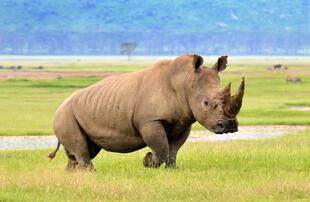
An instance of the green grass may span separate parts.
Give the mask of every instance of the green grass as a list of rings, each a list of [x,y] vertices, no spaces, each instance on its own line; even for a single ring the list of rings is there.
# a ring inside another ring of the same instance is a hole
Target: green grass
[[[140,70],[146,67],[151,63],[155,62],[153,59],[133,60],[128,61],[125,56],[123,59],[103,59],[105,60],[88,59],[79,61],[75,60],[64,60],[60,59],[52,60],[43,60],[45,61],[37,60],[15,60],[17,61],[7,60],[1,61],[1,65],[5,67],[16,66],[22,65],[21,71],[43,71],[37,69],[38,66],[42,66],[43,70],[52,71],[77,71],[81,72],[94,71],[117,72],[128,72]],[[0,69],[0,72],[5,71],[11,71],[6,69]]]
[[[90,65],[88,64],[84,65],[70,64],[59,66],[53,66],[44,68],[50,71],[95,71],[117,72],[126,72],[137,71],[142,69],[146,67],[145,64],[134,64],[128,63],[130,64],[96,64]],[[28,69],[32,69],[34,68],[30,68]]]
[[[64,171],[66,158],[62,148],[54,160],[49,162],[47,156],[52,150],[0,151],[0,201],[136,201],[267,201],[310,201],[310,130],[299,134],[293,134],[279,138],[262,140],[202,143],[187,143],[179,152],[177,161],[178,169],[165,169],[163,165],[160,169],[148,169],[143,167],[142,160],[147,149],[128,154],[111,153],[102,151],[93,162],[97,170],[95,173],[79,172],[68,173]]]
[[[14,80],[0,81],[0,109],[1,113],[0,118],[0,135],[41,135],[52,134],[52,121],[54,112],[64,99],[76,90],[98,81],[98,78],[75,78],[77,79],[61,80],[38,81],[22,80]]]
[[[310,125],[310,111],[296,111],[289,109],[289,106],[297,105],[310,106],[310,62],[294,61],[283,65],[289,65],[289,71],[285,73],[282,71],[266,71],[266,67],[272,66],[265,61],[247,61],[239,61],[239,63],[233,62],[221,75],[223,86],[232,81],[233,93],[238,86],[242,75],[246,77],[246,90],[242,109],[238,117],[241,125],[263,125],[278,124],[301,125]],[[0,81],[0,135],[41,135],[52,134],[52,124],[53,114],[62,101],[74,91],[94,83],[100,79],[97,78],[77,78],[73,79],[69,79],[42,81],[26,80],[5,80]],[[115,62],[110,64],[119,65],[119,71],[130,71],[142,68],[141,64],[148,66],[141,62],[129,61],[131,66],[128,70],[128,63],[123,61],[119,64]],[[284,79],[285,74],[300,76],[304,82],[300,84],[286,84]],[[82,68],[94,68],[89,70],[96,70],[97,66],[93,66],[89,65]],[[195,124],[193,129],[203,129],[199,124]],[[77,64],[70,69],[80,68],[80,64]],[[279,62],[275,60],[273,63]],[[53,65],[52,68],[57,68]]]

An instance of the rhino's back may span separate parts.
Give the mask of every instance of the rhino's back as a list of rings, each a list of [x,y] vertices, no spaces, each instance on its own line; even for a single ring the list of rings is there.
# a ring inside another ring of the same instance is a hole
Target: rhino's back
[[[133,118],[137,96],[139,89],[140,82],[143,72],[138,73],[133,73],[109,77],[91,86],[80,91],[73,96],[71,101],[73,112],[80,125],[91,139],[106,150],[122,152],[132,151],[145,146],[143,141],[140,135],[133,125]]]

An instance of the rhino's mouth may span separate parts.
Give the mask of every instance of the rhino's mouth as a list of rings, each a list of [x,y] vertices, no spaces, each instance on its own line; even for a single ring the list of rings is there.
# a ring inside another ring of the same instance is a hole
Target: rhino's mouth
[[[217,134],[231,133],[239,131],[238,130],[238,122],[235,120],[222,120],[220,121],[213,127],[211,131]]]
[[[220,134],[233,133],[238,131],[238,128],[233,128],[235,129],[224,130],[226,129],[215,130],[211,131],[217,134]]]

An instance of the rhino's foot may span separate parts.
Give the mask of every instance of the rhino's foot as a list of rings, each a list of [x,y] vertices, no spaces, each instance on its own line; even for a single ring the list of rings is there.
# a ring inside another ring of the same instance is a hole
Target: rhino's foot
[[[80,165],[77,161],[72,161],[70,159],[66,167],[67,172],[68,171],[81,170],[89,171],[93,172],[91,171],[96,171],[96,169],[95,168],[91,162],[87,164]]]
[[[171,156],[168,160],[168,162],[166,164],[166,168],[176,168],[176,162],[175,158],[171,158]]]
[[[161,164],[159,160],[150,152],[149,152],[145,155],[143,163],[145,167],[151,167],[155,168],[160,167]]]
[[[69,171],[75,170],[78,164],[78,162],[73,160],[69,160],[67,166],[66,165],[66,170]]]
[[[77,168],[80,170],[90,171],[91,172],[96,171],[96,170],[92,163],[91,162],[89,163],[80,165],[79,163],[77,166]]]

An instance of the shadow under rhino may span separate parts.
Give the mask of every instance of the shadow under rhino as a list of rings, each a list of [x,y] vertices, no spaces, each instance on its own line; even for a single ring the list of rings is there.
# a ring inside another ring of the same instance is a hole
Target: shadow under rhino
[[[159,167],[163,162],[168,167],[175,167],[177,152],[187,139],[193,123],[197,121],[210,131],[219,134],[238,131],[238,122],[236,116],[241,108],[245,85],[243,78],[236,94],[232,96],[230,90],[230,84],[221,91],[219,73],[226,68],[227,56],[221,56],[211,69],[203,66],[203,58],[198,55],[183,55],[173,60],[165,60],[159,61],[142,71],[113,76],[107,78],[93,85],[75,92],[63,102],[56,112],[54,120],[54,131],[58,140],[57,149],[49,155],[51,159],[55,157],[58,147],[62,144],[69,159],[67,169],[81,168],[91,170],[95,169],[90,161],[103,149],[108,151],[125,153],[135,151],[148,146],[153,151],[146,154],[143,162],[145,167]]]

